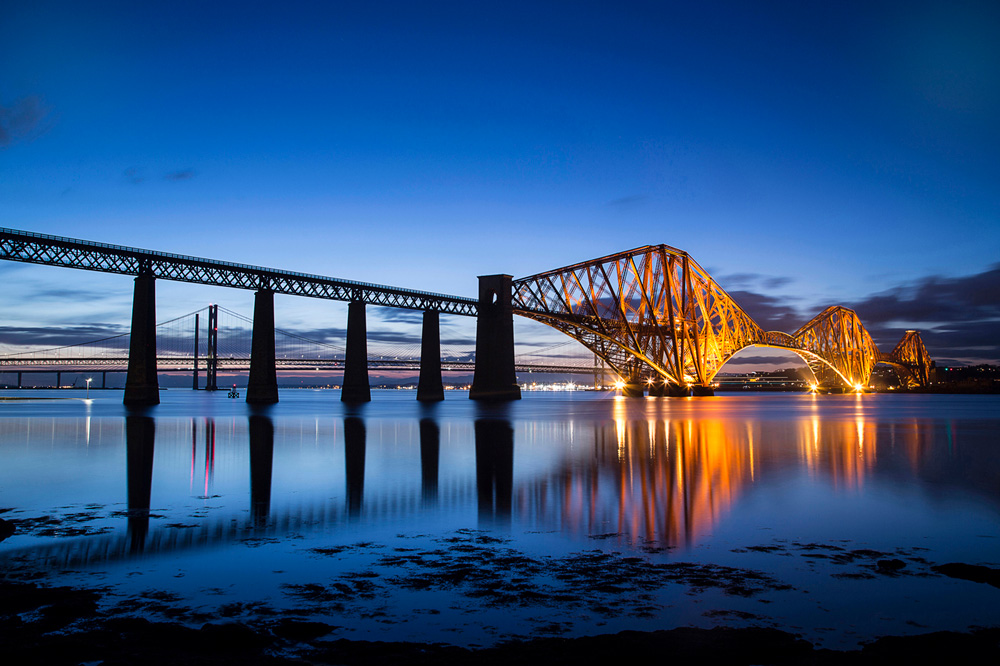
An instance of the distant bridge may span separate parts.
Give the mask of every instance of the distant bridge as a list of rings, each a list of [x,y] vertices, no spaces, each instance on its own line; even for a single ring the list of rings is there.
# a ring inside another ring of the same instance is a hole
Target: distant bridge
[[[513,313],[541,321],[581,342],[625,381],[625,395],[641,395],[647,383],[652,395],[711,395],[714,376],[734,354],[752,345],[786,349],[806,360],[818,384],[840,384],[846,387],[866,386],[877,362],[896,366],[909,386],[926,386],[932,361],[917,331],[909,331],[890,353],[881,353],[853,310],[832,305],[792,334],[762,329],[687,253],[665,245],[647,246],[517,280],[508,275],[479,276],[479,299],[433,293],[6,229],[0,229],[0,259],[136,276],[125,404],[156,404],[159,400],[156,376],[155,279],[162,279],[256,290],[247,402],[272,403],[278,400],[273,295],[279,293],[349,302],[342,401],[370,401],[365,304],[423,310],[419,400],[443,400],[439,313],[477,317],[475,377],[469,394],[472,399],[501,400],[520,398],[514,362]],[[217,329],[209,322],[209,337]]]
[[[156,324],[157,362],[158,371],[193,373],[193,388],[218,389],[217,376],[218,371],[248,371],[251,361],[251,335],[252,319],[218,305],[210,305],[199,310]],[[106,373],[126,371],[129,358],[129,332],[96,340],[0,356],[0,374],[17,374],[20,388],[22,374],[54,373],[60,386],[59,375],[95,372],[103,375],[94,387],[105,387]],[[343,371],[346,363],[343,339],[313,340],[294,332],[275,328],[276,368],[282,371]],[[514,356],[517,372],[538,373],[602,375],[602,367],[595,367],[596,359],[593,355],[567,354],[567,347],[579,348],[575,341],[568,339],[562,342]],[[368,349],[368,369],[420,371],[420,340],[376,343]],[[459,343],[441,349],[441,371],[472,372],[475,368],[475,349]]]

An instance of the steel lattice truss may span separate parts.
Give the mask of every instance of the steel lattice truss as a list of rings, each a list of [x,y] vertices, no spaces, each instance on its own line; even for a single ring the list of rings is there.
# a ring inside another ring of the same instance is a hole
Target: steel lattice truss
[[[697,263],[684,252],[665,245],[645,247],[514,281],[514,307],[516,313],[542,321],[576,338],[606,362],[622,377],[635,379],[658,375],[673,384],[697,383],[707,385],[720,367],[736,351],[759,341],[764,336],[760,328]]]
[[[369,304],[418,310],[435,309],[444,313],[471,316],[478,315],[477,299],[411,290],[280,270],[146,250],[0,228],[0,259],[118,274],[135,275],[146,272],[159,279],[255,290],[264,289],[278,293],[341,301],[361,301]]]
[[[514,281],[514,312],[547,324],[577,339],[629,382],[659,377],[673,385],[696,384],[707,386],[730,357],[750,345],[787,348],[804,358],[820,382],[867,386],[874,364],[884,361],[907,370],[910,385],[927,385],[930,359],[916,331],[909,332],[890,355],[882,354],[854,312],[839,306],[829,307],[793,334],[762,330],[687,253],[665,245],[643,247]]]
[[[793,336],[802,357],[808,362],[818,380],[826,384],[832,378],[828,376],[831,371],[851,386],[866,385],[874,367],[881,359],[881,354],[854,311],[840,306],[830,306],[800,328]]]
[[[923,343],[919,331],[910,330],[905,333],[903,337],[890,354],[882,356],[882,361],[888,363],[904,370],[906,379],[909,386],[925,386],[929,383],[932,360]]]

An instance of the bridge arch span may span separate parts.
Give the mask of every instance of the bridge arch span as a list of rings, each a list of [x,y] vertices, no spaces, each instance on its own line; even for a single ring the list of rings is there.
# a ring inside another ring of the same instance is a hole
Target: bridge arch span
[[[792,356],[796,357],[809,373],[812,379],[811,383],[818,386],[822,383],[822,378],[827,376],[827,384],[831,374],[837,376],[837,382],[846,387],[855,387],[856,385],[837,368],[824,358],[810,351],[791,347],[781,344],[771,344],[764,342],[758,342],[739,349],[729,356],[722,365],[718,367],[711,377],[712,382],[716,377],[735,356],[749,349],[776,349],[787,352]]]

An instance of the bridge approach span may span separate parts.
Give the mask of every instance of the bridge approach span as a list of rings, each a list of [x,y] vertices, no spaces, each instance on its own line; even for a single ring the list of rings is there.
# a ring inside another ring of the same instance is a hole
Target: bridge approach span
[[[278,402],[274,332],[274,293],[348,302],[347,349],[341,399],[346,402],[368,402],[371,398],[367,363],[366,304],[424,311],[421,357],[421,378],[416,397],[426,402],[444,399],[441,375],[439,313],[478,317],[482,304],[476,299],[407,289],[122,246],[5,228],[0,228],[0,260],[4,260],[135,276],[128,370],[124,401],[127,405],[152,405],[160,402],[156,367],[155,280],[160,279],[242,289],[255,290],[252,351],[246,401],[263,405]],[[506,399],[519,397],[519,390],[507,388],[494,392],[489,384],[493,376],[481,377],[477,368],[476,397],[480,399]],[[496,355],[495,344],[486,343],[481,357]]]
[[[477,299],[360,282],[270,268],[154,251],[4,228],[0,228],[0,259],[21,262],[135,276],[146,274],[159,279],[252,290],[264,290],[277,293],[348,302],[361,302],[381,306],[419,310],[436,310],[443,313],[467,316],[477,316]]]

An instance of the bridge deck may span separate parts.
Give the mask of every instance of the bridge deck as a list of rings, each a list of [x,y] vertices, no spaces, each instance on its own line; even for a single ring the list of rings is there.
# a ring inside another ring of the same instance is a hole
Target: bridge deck
[[[417,310],[435,309],[441,312],[466,316],[477,316],[478,304],[476,299],[360,282],[283,270],[174,254],[4,228],[0,228],[0,259],[110,273],[136,275],[148,270],[155,278],[176,281],[253,290],[266,289],[279,293],[342,301],[361,301],[369,304]]]

